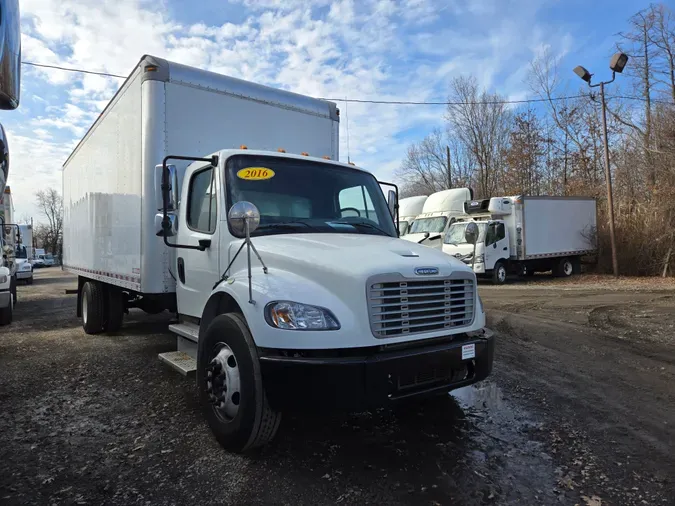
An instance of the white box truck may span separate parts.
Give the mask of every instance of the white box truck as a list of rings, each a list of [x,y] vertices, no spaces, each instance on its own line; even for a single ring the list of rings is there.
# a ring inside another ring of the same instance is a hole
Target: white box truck
[[[411,196],[413,197],[404,198],[399,201],[399,235],[402,236],[408,233],[412,224],[417,216],[423,212],[424,205],[428,197],[429,196]]]
[[[465,215],[464,203],[473,198],[473,191],[468,188],[455,188],[437,192],[429,196],[424,203],[422,211],[416,218],[407,233],[403,238],[408,241],[420,243],[441,250],[444,237],[449,227],[457,218]]]
[[[264,444],[275,435],[283,409],[290,407],[323,407],[348,410],[393,403],[420,396],[438,394],[485,379],[492,369],[494,339],[486,324],[474,273],[462,262],[429,248],[399,240],[395,226],[396,191],[385,196],[375,176],[353,165],[337,162],[339,114],[335,104],[144,56],[63,166],[64,268],[78,275],[77,311],[86,334],[119,331],[125,311],[135,307],[150,313],[171,310],[179,319],[169,329],[176,334],[177,350],[160,354],[162,360],[184,374],[194,372],[205,417],[221,445],[238,452]]]
[[[491,276],[494,284],[504,284],[509,274],[531,275],[537,272],[552,271],[555,276],[570,276],[581,271],[581,257],[596,253],[597,212],[595,198],[586,197],[525,196],[497,197],[480,201],[467,201],[466,210],[469,217],[455,223],[450,228],[444,239],[443,252],[473,266],[474,272],[480,276]],[[479,236],[475,247],[464,240],[465,227],[470,220],[478,224]]]

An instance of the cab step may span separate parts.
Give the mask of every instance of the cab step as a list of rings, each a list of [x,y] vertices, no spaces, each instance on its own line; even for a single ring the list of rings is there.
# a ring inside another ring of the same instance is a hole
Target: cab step
[[[182,351],[174,351],[170,352],[160,353],[158,356],[161,361],[180,373],[184,376],[190,375],[196,372],[197,366],[197,360],[190,355]]]
[[[189,323],[177,323],[169,325],[169,330],[176,334],[177,344],[176,351],[168,352],[159,354],[159,360],[168,365],[185,376],[191,375],[197,370],[197,344],[199,332],[199,326]]]

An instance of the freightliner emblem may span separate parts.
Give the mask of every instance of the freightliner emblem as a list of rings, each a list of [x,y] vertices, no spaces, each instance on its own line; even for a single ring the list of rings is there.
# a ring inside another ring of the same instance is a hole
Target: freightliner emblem
[[[439,269],[435,267],[421,267],[415,269],[415,274],[424,276],[431,275],[436,275],[439,273]]]

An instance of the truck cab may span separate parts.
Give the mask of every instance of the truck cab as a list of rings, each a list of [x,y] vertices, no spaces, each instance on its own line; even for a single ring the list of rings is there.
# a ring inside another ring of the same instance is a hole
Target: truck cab
[[[240,415],[244,394],[249,404],[258,395],[262,406],[259,414],[268,420],[268,432],[255,436],[262,440],[274,434],[277,414],[288,408],[319,407],[363,409],[422,395],[437,394],[484,379],[491,370],[493,347],[472,271],[464,264],[425,246],[400,241],[391,212],[377,180],[368,172],[346,164],[308,157],[248,150],[224,150],[189,165],[181,178],[180,205],[163,217],[158,232],[167,231],[165,238],[175,252],[179,322],[171,327],[178,337],[179,362],[193,357],[204,402],[211,405],[206,418],[224,447],[239,450],[246,447],[227,423]],[[265,389],[256,390],[256,366]],[[177,363],[172,351],[162,359],[169,364]]]
[[[409,233],[414,220],[423,212],[424,205],[428,197],[424,195],[420,196],[415,196],[401,199],[399,203],[399,222],[398,220],[399,235],[403,236]]]
[[[472,219],[455,223],[451,225],[448,232],[445,236],[442,248],[443,252],[456,258],[473,267],[473,271],[478,275],[495,275],[500,285],[506,280],[507,270],[506,264],[510,256],[510,240],[508,228],[503,220],[476,220]],[[467,224],[474,223],[478,226],[479,234],[475,247],[464,240]]]
[[[464,203],[472,197],[473,191],[468,188],[456,188],[438,192],[429,196],[424,204],[422,213],[417,216],[407,233],[403,238],[408,241],[420,243],[440,250],[443,243],[443,239],[451,225],[459,218],[465,216]]]

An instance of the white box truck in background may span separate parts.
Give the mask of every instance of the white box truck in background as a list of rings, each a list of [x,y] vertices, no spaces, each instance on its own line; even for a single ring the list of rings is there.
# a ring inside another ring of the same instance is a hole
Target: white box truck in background
[[[468,188],[456,188],[437,192],[429,196],[424,203],[422,211],[417,217],[407,233],[403,238],[408,241],[420,243],[430,247],[441,249],[444,237],[450,225],[459,217],[465,216],[464,203],[473,198],[473,191]]]
[[[449,390],[485,379],[492,369],[494,339],[487,329],[474,273],[463,263],[433,249],[399,240],[393,218],[397,195],[392,190],[386,198],[373,174],[337,161],[339,116],[335,104],[144,56],[63,166],[64,268],[78,275],[78,311],[86,334],[119,331],[125,311],[135,307],[153,314],[167,309],[177,314],[179,322],[169,327],[176,334],[177,350],[160,354],[163,361],[185,374],[194,371],[205,417],[221,445],[233,451],[243,451],[266,443],[275,435],[283,408],[320,407],[349,410],[392,403],[425,395],[446,395]]]
[[[581,256],[591,255],[596,252],[597,215],[595,198],[586,197],[514,196],[510,197],[496,197],[480,201],[467,201],[466,210],[469,217],[452,225],[444,240],[443,252],[472,265],[475,274],[491,276],[494,283],[503,284],[509,274],[531,275],[537,272],[552,271],[555,276],[570,276],[581,271]],[[480,233],[475,249],[463,239],[468,220],[478,223]]]
[[[423,212],[423,208],[428,196],[411,196],[413,197],[404,198],[399,201],[399,235],[402,236],[408,233],[411,226],[417,216]]]

